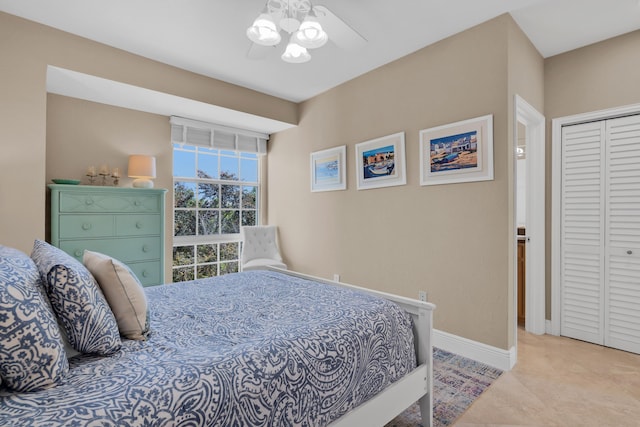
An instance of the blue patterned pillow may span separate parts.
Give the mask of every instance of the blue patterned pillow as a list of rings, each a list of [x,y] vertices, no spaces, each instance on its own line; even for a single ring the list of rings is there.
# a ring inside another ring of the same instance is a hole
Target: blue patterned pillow
[[[31,259],[25,254],[15,249],[0,245],[0,375],[8,387],[20,391],[34,391],[54,384],[63,378],[69,369],[68,363],[57,322],[38,289],[40,279],[37,268]]]
[[[118,327],[114,315],[91,274],[81,263],[63,251],[43,241],[36,240],[33,251],[31,256],[38,268],[54,311],[62,324],[72,347],[82,353],[88,353],[102,355],[109,355],[120,349],[121,343]]]

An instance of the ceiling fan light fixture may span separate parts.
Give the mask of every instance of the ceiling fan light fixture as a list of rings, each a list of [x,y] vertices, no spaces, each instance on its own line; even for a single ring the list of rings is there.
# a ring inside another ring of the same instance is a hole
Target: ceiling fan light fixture
[[[307,49],[301,46],[293,41],[290,41],[281,57],[282,60],[289,63],[303,63],[307,62],[311,59],[311,55],[308,53]]]
[[[277,27],[271,16],[266,13],[262,13],[254,22],[252,26],[248,28],[246,32],[247,36],[252,42],[265,46],[275,46],[281,41],[281,37]]]
[[[295,38],[298,43],[299,44],[304,47],[310,49],[322,47],[328,41],[328,36],[316,18],[309,15],[304,20],[295,34]]]

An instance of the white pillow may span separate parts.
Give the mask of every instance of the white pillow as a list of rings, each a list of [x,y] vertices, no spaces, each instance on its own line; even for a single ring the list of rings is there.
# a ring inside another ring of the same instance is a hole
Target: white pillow
[[[100,253],[84,250],[83,263],[95,278],[99,285],[116,319],[120,333],[124,337],[136,340],[145,340],[149,331],[149,320],[147,299],[142,285],[133,272],[123,263],[109,256]]]

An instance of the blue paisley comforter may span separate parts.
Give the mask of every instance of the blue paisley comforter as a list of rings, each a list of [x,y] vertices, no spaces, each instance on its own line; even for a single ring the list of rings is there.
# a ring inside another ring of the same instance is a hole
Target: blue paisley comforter
[[[62,383],[47,390],[31,393],[13,393],[0,387],[0,426],[324,426],[375,395],[416,367],[410,317],[395,304],[363,293],[308,281],[274,272],[260,271],[243,273],[146,289],[149,301],[152,333],[147,341],[124,341],[121,351],[109,357],[82,355],[70,359],[71,370]]]

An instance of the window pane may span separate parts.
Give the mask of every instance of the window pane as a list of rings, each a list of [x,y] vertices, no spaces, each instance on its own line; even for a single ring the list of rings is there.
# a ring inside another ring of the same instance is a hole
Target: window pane
[[[238,262],[227,262],[225,263],[221,263],[220,266],[220,273],[221,275],[225,274],[234,273],[238,272]]]
[[[198,176],[202,178],[218,179],[218,156],[199,153],[198,158]]]
[[[178,266],[185,265],[194,264],[194,247],[190,245],[191,246],[177,246],[173,248],[173,266]]]
[[[174,157],[173,174],[174,176],[183,177],[195,177],[195,152],[191,152],[178,150],[175,149],[173,159]]]
[[[209,235],[218,234],[219,230],[219,215],[218,211],[199,211],[199,228],[198,230],[200,235]]]
[[[174,207],[181,208],[195,207],[196,202],[195,198],[195,194],[196,184],[192,183],[182,182],[174,182]]]
[[[221,208],[240,208],[240,186],[236,185],[221,185]]]
[[[221,211],[222,219],[222,225],[221,234],[231,234],[240,232],[239,223],[239,211],[235,210],[235,211]]]
[[[231,260],[238,260],[238,252],[239,242],[231,242],[229,243],[220,243],[220,261]]]
[[[194,267],[185,267],[173,269],[173,275],[172,280],[174,283],[183,281],[194,280],[195,277],[194,272]]]
[[[252,226],[257,225],[255,211],[243,211],[242,214],[242,225],[245,226]]]
[[[209,184],[199,183],[198,186],[198,190],[199,206],[202,208],[219,208],[219,185],[215,184]]]
[[[220,178],[230,180],[238,180],[239,174],[239,159],[236,157],[230,157],[220,156]]]
[[[214,262],[218,262],[217,251],[217,244],[207,244],[205,245],[198,245],[197,255],[198,264],[205,263]]]
[[[176,209],[174,213],[174,236],[191,236],[195,235],[196,229],[196,218],[195,211],[178,210]]]
[[[197,271],[198,279],[217,276],[217,265],[215,264],[209,264],[205,265],[200,265],[197,267]]]
[[[253,186],[242,186],[242,208],[256,209],[256,203],[257,187]]]
[[[240,180],[248,182],[258,182],[258,164],[257,160],[247,159],[241,159],[241,173]]]

